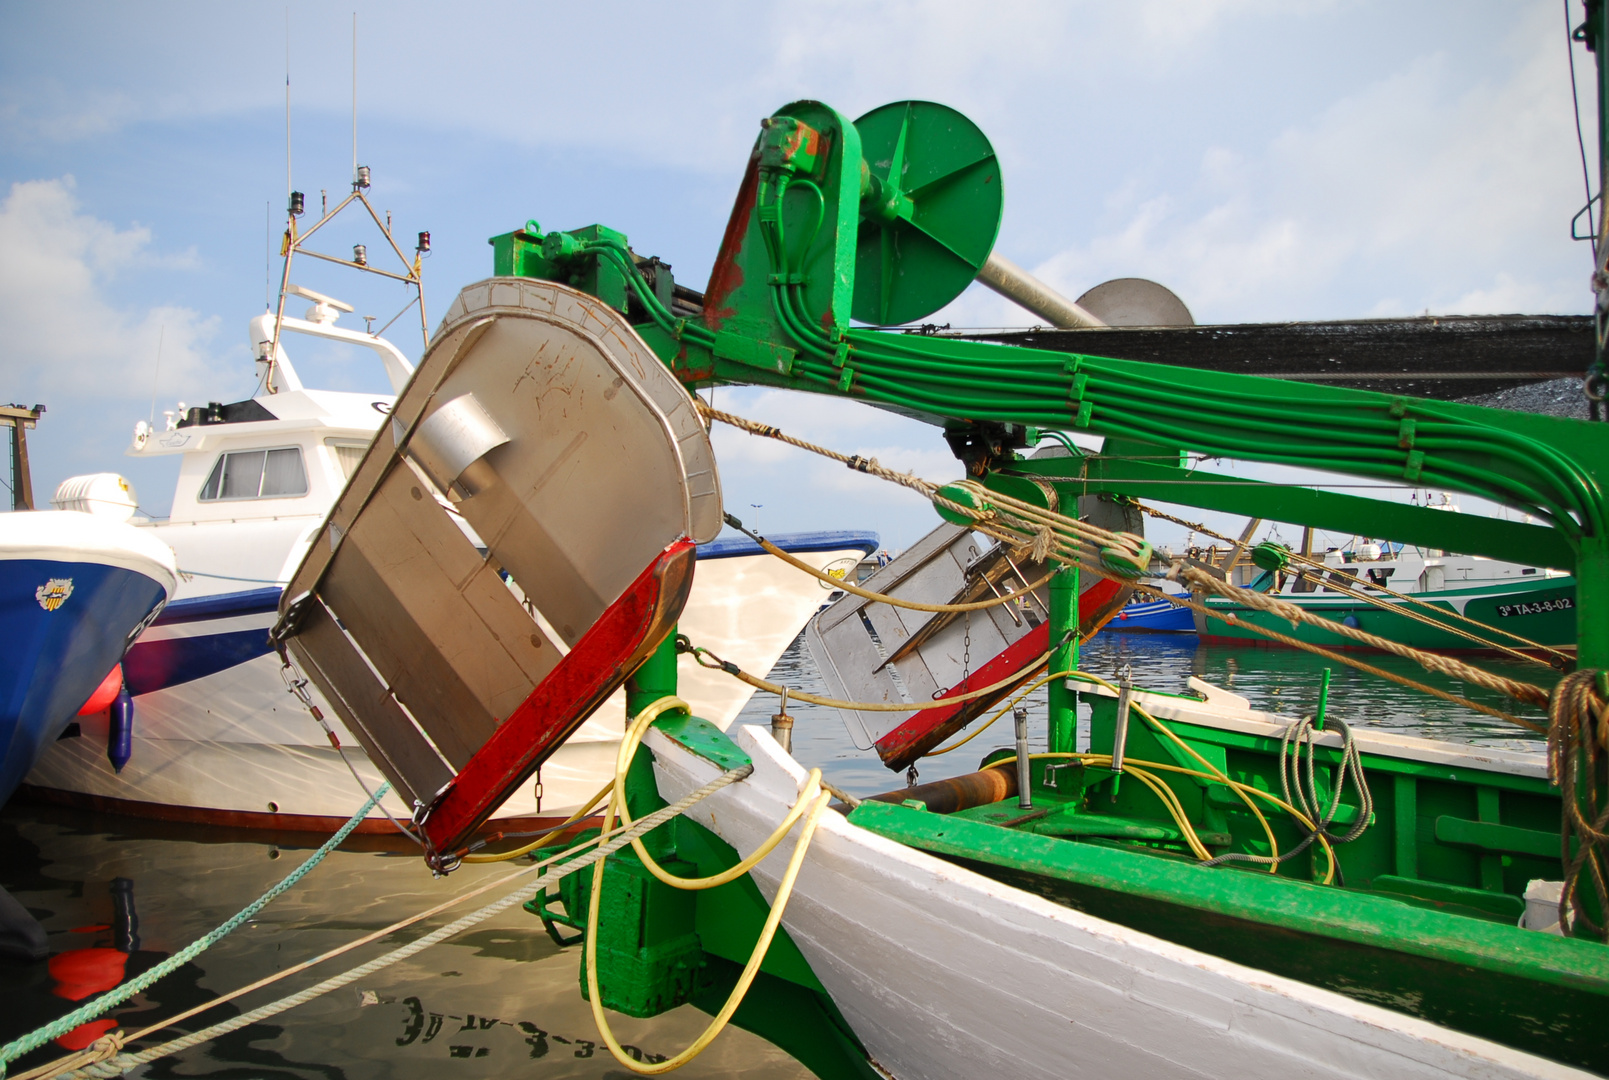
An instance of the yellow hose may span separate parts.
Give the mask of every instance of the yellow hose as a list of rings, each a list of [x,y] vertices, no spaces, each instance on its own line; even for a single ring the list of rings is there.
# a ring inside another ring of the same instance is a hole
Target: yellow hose
[[[663,1062],[648,1064],[637,1061],[628,1055],[615,1037],[603,1012],[597,972],[596,953],[597,925],[605,860],[595,863],[586,933],[586,975],[591,1008],[599,1033],[617,1061],[631,1071],[641,1075],[657,1075],[677,1069],[697,1056],[719,1035],[740,1005],[761,965],[773,939],[815,829],[830,800],[830,795],[821,793],[810,807],[798,840],[754,949],[726,1003],[702,1034],[686,1049]]]
[[[1277,796],[1226,777],[1219,773],[1209,773],[1170,764],[1127,758],[1124,764],[1125,774],[1132,770],[1139,777],[1142,770],[1156,769],[1223,783],[1249,802],[1249,796],[1258,796],[1290,814],[1305,828],[1317,831],[1307,816]],[[1209,857],[1203,844],[1198,850],[1199,839],[1173,792],[1164,784],[1167,795],[1157,794],[1194,851],[1204,860]],[[1097,767],[1110,767],[1112,755],[1074,752],[1050,752],[1030,755],[1030,760],[1053,759],[1075,759]],[[1321,832],[1317,838],[1327,855],[1329,866],[1322,884],[1333,882],[1336,865],[1334,850]],[[989,763],[986,768],[1003,768],[1016,762],[1016,755],[1011,755]],[[1159,780],[1151,776],[1148,786]],[[1278,858],[1276,847],[1272,856]],[[1137,765],[1142,769],[1131,769]]]
[[[574,823],[585,817],[613,791],[614,780],[610,780],[577,811],[546,835],[520,848],[506,852],[491,854],[476,854],[464,856],[461,861],[465,863],[489,863],[511,860],[558,841],[563,834],[563,827]]]
[[[597,935],[605,859],[595,863],[586,927],[585,968],[590,1005],[598,1031],[615,1059],[630,1071],[644,1076],[668,1073],[694,1059],[721,1033],[739,1006],[757,974],[777,930],[811,840],[831,796],[820,788],[820,770],[812,769],[796,803],[770,837],[753,854],[726,871],[706,878],[687,879],[670,874],[652,860],[640,842],[634,839],[631,846],[654,875],[671,886],[688,890],[711,888],[745,875],[781,843],[795,822],[804,817],[803,827],[754,949],[724,1006],[705,1030],[687,1049],[664,1061],[647,1065],[629,1056],[613,1034],[602,1007],[597,970]],[[622,742],[604,816],[604,833],[609,832],[618,815],[626,828],[631,823],[625,809],[624,777],[647,727],[665,711],[689,709],[683,700],[669,695],[644,708],[632,721]]]
[[[936,756],[951,752],[981,734],[1009,710],[1034,691],[1057,678],[1062,678],[1074,674],[1073,672],[1062,672],[1044,676],[1019,693],[983,725],[961,740],[946,747],[930,751],[925,756]]]
[[[1130,707],[1152,726],[1154,730],[1168,738],[1198,762],[1211,774],[1211,778],[1230,786],[1259,822],[1269,843],[1273,861],[1269,868],[1269,873],[1277,873],[1279,857],[1278,845],[1270,825],[1259,808],[1230,778],[1178,736],[1165,724],[1140,705],[1131,702]],[[1098,684],[1116,693],[1120,693],[1120,688],[1097,676],[1082,672],[1075,672],[1071,678]]]
[[[663,883],[683,890],[702,890],[716,887],[741,878],[767,857],[779,844],[820,791],[820,769],[812,769],[794,806],[773,834],[753,854],[724,871],[704,878],[684,878],[666,871],[649,853],[639,838],[632,838],[632,847],[647,869]],[[648,726],[663,713],[675,709],[687,711],[690,707],[681,699],[667,696],[649,705],[633,720],[621,745],[608,815],[618,816],[624,828],[633,822],[627,810],[624,782],[627,769]]]

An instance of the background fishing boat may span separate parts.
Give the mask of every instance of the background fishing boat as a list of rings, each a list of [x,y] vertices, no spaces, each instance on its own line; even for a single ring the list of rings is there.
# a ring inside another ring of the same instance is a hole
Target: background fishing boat
[[[123,665],[128,718],[115,725],[103,709],[81,718],[74,737],[56,741],[67,719],[40,735],[12,782],[28,773],[26,796],[122,813],[241,827],[327,829],[345,819],[359,790],[342,756],[289,692],[267,635],[285,583],[391,406],[394,396],[309,388],[286,348],[291,336],[357,346],[378,355],[394,388],[405,385],[413,367],[390,341],[335,325],[346,304],[298,289],[311,303],[305,319],[285,317],[275,346],[272,314],[253,317],[247,333],[257,355],[275,347],[274,386],[243,402],[193,407],[170,416],[160,432],[138,424],[130,454],[179,457],[179,472],[169,518],[119,526],[140,543],[179,553],[174,599],[132,646]],[[724,644],[746,663],[766,671],[831,592],[827,586],[786,571],[745,537],[717,539],[699,549],[701,571],[685,618],[689,629]],[[498,815],[530,822],[566,813],[604,781],[620,736],[619,725],[599,721],[576,733],[534,786]],[[846,572],[880,545],[875,533],[841,531],[780,535],[774,541],[825,571]],[[689,663],[689,691],[710,717],[729,724],[753,691]],[[318,697],[352,766],[372,789],[383,779],[325,701]],[[123,490],[116,474],[96,474],[62,482],[58,503],[90,487]],[[385,807],[402,818],[413,810],[393,795]],[[119,764],[107,757],[109,741],[123,740]],[[380,812],[366,828],[391,829]],[[120,513],[134,515],[134,504],[124,495]]]
[[[1248,587],[1323,618],[1421,649],[1449,652],[1515,649],[1534,654],[1556,655],[1573,651],[1576,643],[1576,582],[1568,572],[1537,565],[1367,541],[1346,549],[1334,549],[1322,555],[1322,563],[1254,570]],[[1211,638],[1241,641],[1266,641],[1253,627],[1272,628],[1325,648],[1360,648],[1358,642],[1306,623],[1295,625],[1270,612],[1220,597],[1204,600],[1210,610],[1234,617],[1232,622],[1195,613],[1196,630]]]

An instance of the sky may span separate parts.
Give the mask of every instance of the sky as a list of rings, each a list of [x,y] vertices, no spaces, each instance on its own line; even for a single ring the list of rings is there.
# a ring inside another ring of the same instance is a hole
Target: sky
[[[1201,324],[1405,315],[1589,312],[1590,252],[1568,235],[1586,196],[1572,105],[1565,5],[1559,3],[1204,0],[1115,4],[1058,0],[740,3],[666,4],[32,4],[0,0],[0,400],[49,407],[29,443],[40,502],[68,475],[115,470],[132,479],[148,514],[167,513],[178,462],[124,459],[134,423],[185,403],[245,399],[256,383],[245,330],[275,280],[287,185],[286,78],[290,81],[290,181],[314,206],[349,191],[353,160],[353,19],[356,15],[357,158],[373,170],[372,198],[404,238],[431,231],[425,297],[432,328],[459,288],[491,273],[489,238],[536,218],[547,229],[605,223],[674,266],[678,281],[702,289],[760,119],[793,99],[823,99],[851,117],[901,98],[943,101],[971,117],[991,139],[1000,159],[1007,206],[996,249],[1072,297],[1111,277],[1146,276],[1173,288]],[[872,529],[897,551],[938,523],[918,496],[789,448],[718,428],[714,435],[728,510],[771,533],[827,528]],[[935,429],[849,402],[750,388],[717,389],[716,406],[940,482],[961,473]],[[297,282],[344,299],[381,325],[407,300],[399,285],[299,263]],[[384,375],[368,355],[294,353],[308,385],[382,391]],[[972,327],[1031,326],[1035,318],[975,285],[931,320]],[[1596,146],[1590,55],[1575,45],[1587,147]],[[386,335],[414,359],[423,350],[419,325],[405,314]],[[378,240],[344,224],[324,249]]]

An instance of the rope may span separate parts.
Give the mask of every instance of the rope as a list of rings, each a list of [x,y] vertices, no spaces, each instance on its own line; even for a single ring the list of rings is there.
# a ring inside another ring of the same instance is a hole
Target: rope
[[[1373,801],[1351,727],[1337,717],[1330,718],[1341,730],[1343,737],[1342,759],[1335,767],[1331,782],[1332,798],[1328,810],[1322,811],[1322,801],[1318,795],[1315,780],[1315,730],[1312,717],[1303,717],[1288,726],[1281,737],[1280,776],[1284,801],[1299,807],[1301,816],[1315,823],[1297,846],[1282,857],[1287,859],[1299,854],[1321,837],[1331,844],[1349,843],[1360,837],[1367,827],[1373,811]],[[1359,794],[1358,818],[1346,834],[1339,836],[1330,833],[1329,828],[1339,809],[1346,778],[1349,774]],[[1280,856],[1262,856],[1249,853],[1229,852],[1207,861],[1209,866],[1235,861],[1279,864]],[[1302,747],[1306,743],[1305,777],[1302,768]]]
[[[618,1063],[641,1076],[671,1072],[697,1057],[720,1034],[742,1002],[765,957],[776,932],[817,825],[832,796],[820,788],[820,769],[812,769],[792,808],[766,841],[747,857],[726,870],[708,877],[691,879],[669,874],[654,861],[637,838],[630,841],[644,864],[656,877],[673,887],[690,891],[712,888],[744,876],[779,844],[802,815],[804,824],[752,953],[725,1004],[702,1034],[687,1048],[665,1061],[645,1065],[628,1055],[615,1037],[604,1015],[596,959],[600,907],[605,865],[599,861],[594,868],[585,938],[585,969],[589,1002],[598,1031]],[[650,704],[634,718],[618,753],[615,780],[604,821],[607,828],[617,814],[626,821],[625,774],[649,725],[664,712],[676,709],[687,711],[689,707],[680,699],[669,695]]]
[[[700,878],[686,878],[667,872],[637,839],[632,840],[633,849],[648,870],[663,883],[682,890],[697,891],[718,887],[744,876],[770,854],[805,811],[820,789],[820,769],[813,769],[801,794],[793,808],[773,834],[748,857],[716,874]],[[690,713],[690,705],[676,696],[664,696],[646,707],[633,719],[617,752],[616,772],[611,787],[611,802],[603,817],[606,825],[617,817],[627,826],[631,824],[625,787],[626,773],[648,726],[664,712],[675,711]]]
[[[382,783],[378,791],[327,841],[310,857],[278,883],[231,918],[190,945],[142,974],[44,1026],[0,1047],[0,1076],[4,1075],[5,1065],[92,1020],[148,988],[162,978],[183,966],[248,920],[264,907],[296,884],[344,841],[365,818],[389,788],[389,783]]]
[[[98,1064],[117,1055],[128,1040],[122,1031],[114,1031],[102,1036],[88,1047],[58,1061],[29,1070],[16,1076],[13,1080],[41,1080],[59,1075],[70,1070]]]
[[[794,567],[827,584],[861,598],[899,608],[924,612],[953,613],[977,611],[1016,601],[1020,602],[1030,593],[1048,584],[1051,574],[1047,575],[1018,592],[1012,592],[983,601],[946,604],[926,604],[864,589],[843,579],[835,578],[814,568],[744,527],[741,522],[730,514],[725,514],[726,523],[742,532],[760,545],[762,549]]]
[[[564,829],[585,817],[613,790],[613,781],[604,786],[579,809],[558,825],[542,830],[543,834],[535,841],[510,851],[491,854],[466,854],[460,860],[465,863],[486,863],[512,860],[555,842],[562,836]]]
[[[786,434],[778,428],[714,409],[695,396],[698,411],[707,419],[720,421],[756,436],[770,438],[842,463],[855,471],[866,473],[908,488],[932,501],[939,486],[908,473],[899,472],[881,465],[876,458],[864,458],[857,455],[846,455]]]
[[[1553,667],[1571,660],[1567,654],[1510,631],[1485,623],[1456,611],[1442,609],[1411,594],[1400,592],[1384,585],[1375,584],[1370,587],[1406,603],[1435,612],[1437,617],[1424,616],[1351,587],[1338,579],[1329,565],[1308,555],[1286,549],[1283,554],[1289,560],[1320,571],[1320,577],[1329,576],[1324,583],[1326,588],[1437,627],[1520,659]],[[1475,633],[1443,622],[1444,617],[1475,626],[1486,632],[1500,634],[1519,643],[1524,647],[1551,655],[1555,660],[1548,661],[1490,640]],[[1235,543],[1230,538],[1203,525],[1185,520],[1134,501],[1137,508],[1149,515],[1178,524],[1228,543]]]
[[[1444,701],[1506,721],[1538,733],[1545,733],[1546,728],[1538,723],[1383,669],[1356,658],[1235,617],[1232,613],[1220,611],[1192,599],[1171,594],[1142,585],[1136,585],[1139,591],[1237,627],[1251,631],[1274,642],[1307,652],[1437,698]]]
[[[1039,548],[1054,538],[1045,530],[1062,530],[1106,547],[1127,548],[1129,554],[1149,556],[1149,548],[1140,537],[1111,532],[994,492],[968,480],[947,486],[988,501],[990,509],[966,505],[943,495],[939,486],[910,474],[887,468],[875,459],[843,454],[782,432],[779,428],[717,410],[695,398],[701,416],[734,426],[753,435],[770,438],[845,464],[851,468],[916,491],[934,504],[971,519],[991,535],[1001,538],[1002,530],[1013,544],[1031,546],[1037,560],[1045,558]],[[955,607],[916,608],[916,610],[969,610]],[[1103,553],[1095,546],[1086,554],[1098,559]],[[833,579],[834,584],[858,595],[865,595]],[[1004,517],[995,510],[1010,510]]]
[[[1074,673],[1068,671],[1063,671],[1041,677],[1010,700],[985,723],[959,741],[947,746],[929,751],[924,757],[938,756],[955,750],[980,735],[1026,697],[1048,683],[1058,678],[1064,678]]]
[[[933,502],[971,520],[978,531],[1015,545],[1031,547],[1036,558],[1050,558],[1129,586],[1146,574],[1152,551],[1144,539],[1129,533],[1116,533],[999,493],[968,479],[945,487],[975,501],[969,506],[945,497],[929,482],[879,467],[873,473],[925,493],[931,490]],[[1177,581],[1180,577],[1233,600],[1270,611],[1296,624],[1305,622],[1416,662],[1428,670],[1496,691],[1523,702],[1547,708],[1551,696],[1541,687],[1491,674],[1453,659],[1420,650],[1313,615],[1295,605],[1225,583],[1180,560],[1165,575]],[[1404,677],[1361,661],[1215,610],[1199,602],[1154,590],[1146,592],[1267,638],[1537,732],[1546,730],[1539,724]],[[704,415],[845,463],[855,459],[782,433],[779,429],[701,406]],[[890,712],[937,707],[980,696],[1013,681],[1009,679],[988,689],[926,705],[883,705],[847,703],[792,691],[794,697],[831,707]],[[752,677],[725,662],[706,664],[702,666],[719,666],[756,688],[779,694],[782,687]]]
[[[995,683],[967,693],[918,703],[893,703],[855,702],[818,696],[758,678],[740,669],[736,664],[723,660],[708,649],[693,646],[684,636],[678,635],[678,651],[692,653],[700,666],[713,670],[721,670],[758,689],[780,695],[786,689],[790,698],[841,710],[883,712],[907,712],[943,708],[992,694],[1022,681],[1026,671],[1030,673],[1046,663],[1051,655],[1049,651],[1011,675]],[[705,656],[714,662],[706,664]]]
[[[717,791],[750,775],[753,766],[746,765],[728,772],[672,804],[642,818],[628,827],[588,841],[598,846],[503,897],[415,941],[297,993],[154,1048],[131,1054],[119,1054],[100,1064],[67,1068],[73,1070],[26,1074],[29,1080],[44,1080],[53,1076],[108,1078],[120,1076],[134,1068],[184,1050],[288,1010],[365,977],[450,938],[527,898],[533,890],[544,890],[569,875],[593,865]],[[403,922],[413,922],[516,878],[522,877],[554,861],[550,860],[507,876]],[[394,926],[235,992],[234,997],[394,930]],[[215,999],[188,1014],[212,1008],[225,999]],[[573,847],[554,859],[572,855]],[[608,841],[597,844],[606,835]]]
[[[1609,801],[1600,806],[1609,762],[1609,671],[1578,671],[1564,677],[1555,692],[1550,715],[1551,723],[1548,742],[1550,777],[1560,788],[1564,809],[1561,841],[1564,881],[1559,904],[1560,927],[1584,926],[1599,940],[1609,940],[1609,920],[1601,926],[1590,917],[1579,895],[1584,871],[1595,894],[1600,919],[1609,911]]]
[[[1196,567],[1180,565],[1169,571],[1169,577],[1285,619],[1295,625],[1305,623],[1416,662],[1426,670],[1499,692],[1507,696],[1545,709],[1549,706],[1550,694],[1541,687],[1487,672],[1452,658],[1413,648],[1368,632],[1320,617],[1299,606],[1265,594],[1231,585]]]

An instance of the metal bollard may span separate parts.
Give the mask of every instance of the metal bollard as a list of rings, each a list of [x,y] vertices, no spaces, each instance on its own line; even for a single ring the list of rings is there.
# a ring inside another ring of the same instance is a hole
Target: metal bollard
[[[783,750],[791,755],[792,732],[795,720],[787,713],[788,688],[783,686],[781,697],[780,711],[772,717],[771,729],[774,738]]]
[[[1133,688],[1131,667],[1125,664],[1120,673],[1118,703],[1117,701],[1111,769],[1114,774],[1111,793],[1111,800],[1116,803],[1123,769],[1130,711],[1130,696]]]

